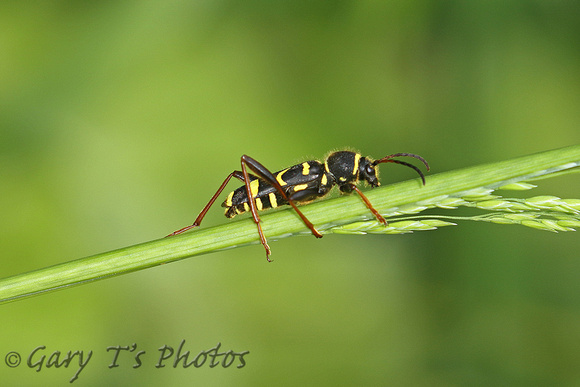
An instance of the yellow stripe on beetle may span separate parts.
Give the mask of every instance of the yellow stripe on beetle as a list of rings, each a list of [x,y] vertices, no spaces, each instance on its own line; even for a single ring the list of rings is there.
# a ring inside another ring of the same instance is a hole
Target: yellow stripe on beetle
[[[287,168],[277,174],[276,177],[276,179],[281,186],[284,186],[288,184],[282,179],[282,175],[286,172],[287,172],[289,168]]]
[[[303,190],[307,188],[308,186],[308,184],[298,184],[300,185],[296,185],[292,187],[294,191],[294,192]]]
[[[272,208],[276,208],[278,205],[276,197],[277,196],[273,193],[271,193],[268,195],[270,202]]]
[[[257,179],[250,181],[250,187],[251,195],[252,197],[256,197],[258,193],[259,189],[259,182],[261,182]]]
[[[234,193],[234,191],[233,191],[231,192],[230,192],[226,199],[226,201],[225,203],[227,207],[232,207],[233,202],[232,201]]]
[[[353,174],[354,176],[358,176],[359,162],[361,155],[357,153],[356,155],[355,153],[354,165],[353,170]]]
[[[308,175],[309,173],[310,166],[308,162],[304,162],[303,164],[302,162],[303,171],[302,169],[302,174],[304,175]]]

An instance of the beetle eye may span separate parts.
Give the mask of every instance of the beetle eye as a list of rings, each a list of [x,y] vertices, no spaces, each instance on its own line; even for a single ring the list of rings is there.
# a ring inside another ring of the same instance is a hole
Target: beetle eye
[[[372,175],[374,173],[374,169],[371,165],[367,165],[366,168],[365,172],[370,175]]]

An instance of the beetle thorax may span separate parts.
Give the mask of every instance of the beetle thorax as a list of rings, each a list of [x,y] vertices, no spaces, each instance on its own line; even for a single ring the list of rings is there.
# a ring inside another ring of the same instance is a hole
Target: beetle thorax
[[[340,186],[349,183],[355,182],[358,180],[359,168],[359,162],[361,158],[361,155],[357,153],[349,151],[339,151],[331,154],[325,161],[325,169],[333,176],[336,183]]]

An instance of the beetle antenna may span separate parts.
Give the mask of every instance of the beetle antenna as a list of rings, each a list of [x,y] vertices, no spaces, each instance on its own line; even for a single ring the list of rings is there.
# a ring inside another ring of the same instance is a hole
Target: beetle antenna
[[[392,154],[385,157],[381,159],[377,160],[372,163],[373,166],[376,166],[377,164],[390,162],[406,166],[413,169],[418,173],[421,178],[424,186],[425,184],[425,177],[419,168],[409,163],[402,161],[393,159],[396,157],[412,157],[417,159],[421,161],[426,167],[428,172],[430,168],[429,165],[425,159],[418,155],[410,153],[395,153],[397,154]]]

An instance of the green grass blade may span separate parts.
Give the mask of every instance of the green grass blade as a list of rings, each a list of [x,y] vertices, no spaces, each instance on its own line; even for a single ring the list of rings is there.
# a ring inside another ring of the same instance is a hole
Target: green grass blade
[[[219,250],[259,242],[256,227],[251,218],[229,221],[214,227],[204,227],[189,233],[168,238],[163,238],[149,242],[64,263],[0,280],[0,303],[7,302],[63,288],[127,273]],[[422,201],[434,201],[447,196],[483,187],[494,189],[503,186],[577,168],[580,164],[580,146],[573,146],[523,157],[447,172],[429,175],[426,186],[421,186],[419,178],[366,191],[365,193],[376,209],[385,214],[397,213],[397,209],[419,207]],[[314,203],[302,207],[303,212],[321,232],[333,227],[371,218],[371,214],[357,195],[349,195]],[[261,215],[264,232],[270,241],[294,234],[309,234],[308,230],[293,211],[287,209]],[[264,251],[256,248],[256,259],[263,259],[266,264]],[[436,160],[430,160],[436,170]],[[273,258],[277,249],[273,244]]]

